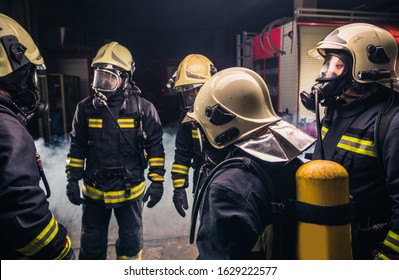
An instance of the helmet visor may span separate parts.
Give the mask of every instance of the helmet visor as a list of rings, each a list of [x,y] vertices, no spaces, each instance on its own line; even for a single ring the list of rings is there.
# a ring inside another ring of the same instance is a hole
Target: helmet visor
[[[321,67],[320,74],[316,80],[320,82],[329,81],[336,79],[343,76],[348,72],[347,68],[349,68],[345,64],[343,60],[342,60],[338,57],[334,55],[327,55],[324,62],[323,66]]]
[[[183,103],[185,109],[187,109],[191,108],[194,103],[196,97],[198,93],[199,88],[192,88],[192,89],[182,92],[181,95]]]
[[[173,89],[177,92],[181,92],[183,93],[199,87],[203,85],[202,83],[198,84],[189,84],[178,86],[177,86]]]
[[[97,68],[94,72],[93,84],[92,86],[94,90],[102,92],[112,92],[116,90],[117,89],[120,82],[120,77],[117,71],[118,70],[110,69],[106,69]]]

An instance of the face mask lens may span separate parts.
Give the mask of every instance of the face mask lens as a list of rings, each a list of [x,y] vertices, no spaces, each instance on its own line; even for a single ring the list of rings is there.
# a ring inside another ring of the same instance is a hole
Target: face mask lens
[[[120,79],[118,74],[110,70],[104,69],[96,69],[94,73],[93,84],[93,89],[94,89],[101,92],[112,92],[116,90],[119,84],[119,79]]]
[[[185,108],[187,109],[191,107],[193,105],[198,92],[199,91],[195,88],[193,88],[189,90],[182,93],[183,103]]]
[[[344,62],[339,58],[335,56],[331,55],[327,56],[323,65],[320,71],[320,74],[316,81],[324,82],[322,81],[329,81],[333,80],[342,76],[347,72],[346,69]]]

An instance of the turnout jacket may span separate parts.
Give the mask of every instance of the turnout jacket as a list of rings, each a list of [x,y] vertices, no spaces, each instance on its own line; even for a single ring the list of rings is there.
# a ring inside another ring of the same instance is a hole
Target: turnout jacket
[[[355,204],[355,215],[354,224],[364,228],[371,228],[376,224],[391,222],[393,227],[386,237],[392,241],[399,250],[399,166],[398,162],[399,152],[399,114],[392,115],[388,121],[388,125],[385,132],[379,131],[376,121],[379,110],[388,103],[389,89],[382,87],[348,104],[339,104],[322,121],[322,137],[324,145],[326,159],[335,161],[343,166],[349,174],[350,193]],[[313,159],[321,159],[319,142],[317,143]],[[394,92],[395,97],[391,111],[399,106],[398,92]],[[383,140],[377,145],[376,134],[385,133],[378,138]],[[380,159],[383,169],[378,165]]]
[[[198,176],[199,168],[202,165],[203,161],[200,151],[199,137],[197,129],[194,124],[190,121],[184,123],[185,111],[177,130],[175,145],[175,152],[174,161],[171,172],[172,176],[173,187],[176,188],[187,187],[189,184],[188,179],[190,165],[194,170],[194,184]]]
[[[1,206],[0,215],[0,239],[2,243],[0,253],[0,259],[71,259],[74,255],[66,228],[56,220],[49,208],[49,204],[45,194],[39,185],[40,175],[36,159],[36,150],[33,139],[24,126],[17,117],[15,109],[0,101],[0,202]]]
[[[285,197],[295,197],[295,172],[302,162],[296,158],[288,163],[268,163],[252,157],[240,151],[236,151],[234,156],[245,156],[257,161],[259,165],[267,174],[270,179],[270,185],[266,185],[254,170],[243,164],[233,167],[222,168],[214,174],[206,187],[202,204],[199,229],[196,242],[199,252],[199,259],[222,259],[226,260],[233,259],[293,259],[295,255],[295,247],[296,223],[292,225],[286,223],[283,231],[279,230],[272,209],[272,202]],[[272,187],[276,197],[272,197]]]
[[[158,114],[152,103],[134,94],[119,93],[108,100],[108,105],[115,118],[111,114],[105,106],[97,109],[93,106],[93,96],[88,97],[78,103],[75,113],[70,134],[71,144],[67,159],[66,169],[68,180],[84,180],[83,193],[85,199],[93,200],[100,203],[104,203],[108,207],[115,207],[141,197],[145,189],[144,180],[145,182],[144,171],[149,163],[148,179],[154,182],[164,182],[164,149],[162,141],[163,130]],[[141,138],[141,126],[145,137]],[[120,128],[116,125],[115,121],[119,124]]]

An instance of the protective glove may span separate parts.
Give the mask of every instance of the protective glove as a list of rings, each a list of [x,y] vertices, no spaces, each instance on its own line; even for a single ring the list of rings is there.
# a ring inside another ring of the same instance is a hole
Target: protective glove
[[[79,205],[83,203],[84,201],[82,197],[80,195],[80,190],[78,181],[68,181],[68,183],[66,187],[66,195],[67,195],[70,202],[76,205]]]
[[[184,187],[180,187],[182,188],[175,188],[174,191],[173,198],[173,202],[178,213],[183,217],[187,216],[184,210],[188,210],[188,203],[187,198],[186,191]]]
[[[151,208],[155,206],[161,199],[164,191],[163,184],[159,182],[152,182],[148,189],[147,190],[143,198],[143,203],[147,202],[148,198],[150,198],[150,200],[147,204],[147,207]]]

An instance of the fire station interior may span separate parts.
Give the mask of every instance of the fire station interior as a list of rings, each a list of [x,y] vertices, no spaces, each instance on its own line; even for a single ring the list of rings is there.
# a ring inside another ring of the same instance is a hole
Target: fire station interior
[[[234,66],[238,66],[240,57],[243,62],[239,65],[252,68],[261,67],[262,60],[252,65],[244,64],[251,54],[245,51],[238,41],[237,35],[253,36],[260,33],[269,24],[280,19],[286,22],[294,18],[296,8],[324,9],[335,9],[359,12],[371,12],[392,13],[399,12],[397,1],[321,0],[289,0],[285,1],[267,0],[245,1],[241,0],[165,1],[117,1],[91,0],[84,1],[72,0],[5,0],[0,3],[0,11],[15,18],[30,32],[37,43],[44,57],[47,68],[47,75],[42,81],[47,89],[45,96],[50,105],[49,119],[30,128],[35,139],[42,137],[49,143],[56,142],[57,137],[64,137],[69,131],[75,105],[79,100],[92,93],[90,83],[92,75],[91,60],[100,46],[112,40],[117,41],[130,49],[136,64],[134,79],[143,92],[143,96],[154,104],[158,111],[164,125],[172,124],[179,116],[178,95],[165,87],[166,82],[177,67],[180,60],[190,53],[200,53],[210,58],[218,69]],[[270,83],[275,110],[282,113],[286,112],[286,106],[278,103],[277,93],[273,85],[278,77],[269,76],[265,82]],[[272,49],[273,53],[268,60],[268,68],[274,63],[277,67],[279,53]],[[341,21],[355,21],[348,15],[343,15]],[[365,14],[370,21],[375,15]],[[315,22],[324,18],[313,18]]]
[[[50,185],[55,189],[51,203],[66,207],[53,209],[56,215],[69,214],[60,219],[69,227],[75,250],[79,248],[80,219],[81,209],[68,203],[65,193],[65,179],[52,179],[52,173],[56,177],[64,177],[65,148],[60,157],[52,148],[67,140],[76,104],[82,99],[93,93],[91,87],[92,72],[91,61],[99,48],[110,41],[117,41],[131,50],[136,66],[134,78],[144,97],[154,104],[160,116],[166,134],[164,138],[167,157],[166,164],[173,162],[174,135],[180,111],[178,94],[166,87],[166,83],[176,69],[179,62],[189,53],[200,53],[210,58],[218,69],[236,66],[248,67],[259,73],[269,86],[274,108],[282,117],[312,134],[313,116],[305,112],[298,103],[298,95],[301,89],[308,90],[315,79],[303,80],[299,69],[308,69],[300,55],[335,27],[349,22],[361,22],[376,23],[389,28],[399,43],[399,2],[395,0],[205,0],[136,1],[115,0],[1,0],[0,12],[14,18],[32,35],[44,58],[47,69],[46,74],[39,77],[41,95],[49,104],[48,114],[41,120],[28,126],[35,141],[44,145],[43,150],[48,159],[57,161],[53,166],[47,162]],[[161,206],[144,210],[144,246],[149,249],[143,251],[145,259],[195,259],[197,253],[194,245],[190,245],[188,239],[190,218],[179,217],[173,206],[170,191],[163,199]],[[285,73],[283,67],[290,57],[296,61],[295,67],[289,68],[296,73]],[[110,228],[110,259],[114,258],[111,239],[118,234]],[[300,31],[302,40],[307,33],[310,39],[301,46],[298,40]],[[291,84],[295,86],[288,96],[284,87]],[[310,70],[311,77],[316,77],[320,68]],[[170,208],[170,211],[161,211],[161,207]],[[167,221],[175,220],[172,227]],[[289,29],[293,24],[297,24],[296,28]],[[166,172],[170,175],[170,165]],[[45,165],[47,159],[42,156]]]

